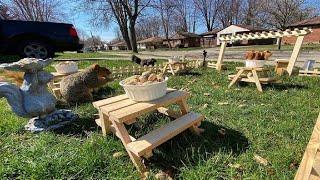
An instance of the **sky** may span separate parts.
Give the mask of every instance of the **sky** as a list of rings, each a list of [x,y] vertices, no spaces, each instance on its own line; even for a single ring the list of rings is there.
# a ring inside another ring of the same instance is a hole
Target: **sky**
[[[115,33],[114,29],[118,27],[116,23],[111,23],[108,28],[104,27],[93,27],[91,23],[90,24],[91,16],[89,13],[87,13],[74,10],[78,8],[76,8],[76,3],[70,3],[70,1],[64,1],[62,0],[64,9],[67,10],[67,16],[65,21],[68,23],[72,23],[75,27],[85,31],[86,34],[90,36],[91,33],[96,36],[100,36],[102,40],[106,41],[110,41],[115,38]],[[314,7],[318,7],[319,12],[320,10],[320,0],[306,0],[306,4]],[[201,33],[205,31],[205,28],[200,26],[200,28],[198,25],[197,33]],[[0,0],[5,2],[8,3],[11,1],[9,0]]]
[[[89,36],[92,32],[93,35],[98,35],[105,41],[110,41],[115,38],[115,34],[114,30],[117,26],[116,23],[113,23],[109,25],[109,28],[102,27],[98,28],[95,28],[90,25],[90,18],[91,18],[90,14],[86,13],[78,13],[74,15],[73,16],[71,20],[68,20],[78,28],[80,28],[86,32]],[[320,0],[306,0],[306,4],[314,7],[318,7],[318,8],[320,12]],[[197,33],[201,33],[205,31],[205,29],[201,27],[197,29]]]

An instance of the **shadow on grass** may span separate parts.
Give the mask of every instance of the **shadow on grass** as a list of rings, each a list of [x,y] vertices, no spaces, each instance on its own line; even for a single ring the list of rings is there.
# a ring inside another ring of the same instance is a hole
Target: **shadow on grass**
[[[153,169],[160,169],[166,172],[168,171],[173,174],[173,176],[178,174],[182,166],[196,166],[199,162],[207,160],[209,156],[218,152],[222,152],[227,154],[231,153],[237,156],[244,152],[248,148],[249,144],[248,140],[242,133],[229,128],[223,127],[207,121],[203,121],[201,127],[205,129],[205,131],[200,137],[193,134],[188,130],[178,135],[160,146],[154,150],[154,155],[150,159],[146,161],[147,166]],[[163,122],[159,123],[162,124],[171,120],[169,118],[159,113],[154,113],[144,118],[145,121],[140,121],[133,125],[129,126],[129,133],[137,138],[149,132],[154,129],[156,129],[155,126],[160,127],[158,120]],[[222,128],[225,134],[219,132]]]
[[[266,84],[262,84],[263,91],[264,90],[273,90],[282,91],[286,90],[293,89],[305,90],[309,88],[309,87],[305,85],[295,84],[281,83],[282,82],[278,83],[274,83]],[[251,86],[249,85],[255,86],[255,84],[253,83],[240,82],[239,81],[238,86],[242,87]]]

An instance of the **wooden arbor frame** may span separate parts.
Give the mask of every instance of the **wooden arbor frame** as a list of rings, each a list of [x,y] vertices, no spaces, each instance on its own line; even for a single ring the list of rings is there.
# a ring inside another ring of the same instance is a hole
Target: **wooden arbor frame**
[[[308,28],[303,28],[305,29],[298,29],[290,30],[288,29],[284,31],[277,31],[261,32],[245,34],[227,35],[219,37],[219,40],[222,42],[221,45],[218,59],[216,64],[211,64],[211,66],[213,65],[219,71],[221,71],[223,65],[223,61],[226,48],[228,42],[232,41],[243,40],[267,39],[287,37],[296,36],[297,38],[295,45],[290,58],[287,62],[286,70],[290,76],[292,73],[292,71],[300,51],[304,37],[312,32],[312,30]]]

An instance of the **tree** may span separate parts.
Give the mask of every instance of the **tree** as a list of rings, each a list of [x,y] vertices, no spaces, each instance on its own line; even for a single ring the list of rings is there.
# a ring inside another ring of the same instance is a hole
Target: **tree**
[[[141,13],[149,4],[151,0],[146,1],[140,0],[120,0],[121,3],[128,17],[129,21],[129,35],[130,41],[132,48],[133,52],[137,53],[138,52],[137,45],[136,31],[135,28],[136,22],[138,17]]]
[[[13,19],[13,17],[10,13],[9,8],[6,4],[0,2],[0,19],[9,20],[9,19]]]
[[[220,7],[220,10],[218,14],[218,18],[223,28],[224,28],[232,24],[238,24],[240,23],[242,18],[241,15],[241,9],[243,1],[241,0],[223,0],[223,2]]]
[[[166,41],[168,42],[169,48],[173,48],[172,47],[169,40],[170,30],[171,30],[172,16],[174,15],[174,11],[175,5],[173,1],[171,0],[158,0],[153,6],[159,13],[160,14],[162,26],[164,33]]]
[[[61,1],[59,0],[9,0],[10,3],[9,8],[10,13],[15,17],[15,19],[23,20],[38,21],[60,21],[63,16],[60,5]]]
[[[160,17],[156,16],[145,16],[147,17],[140,18],[136,26],[136,34],[138,39],[142,39],[151,37],[155,37],[160,36],[161,32],[161,23]]]
[[[217,16],[219,12],[219,9],[222,4],[223,0],[193,0],[195,6],[201,16],[201,17],[205,23],[207,30],[208,31],[212,31],[216,22]]]
[[[284,30],[288,28],[288,26],[298,21],[300,21],[313,15],[314,13],[310,7],[304,7],[305,1],[306,0],[269,0],[267,4],[267,8],[265,9],[268,17],[268,21],[264,22],[266,23],[270,26],[282,30]],[[278,45],[279,45],[278,49],[281,49],[281,37]]]

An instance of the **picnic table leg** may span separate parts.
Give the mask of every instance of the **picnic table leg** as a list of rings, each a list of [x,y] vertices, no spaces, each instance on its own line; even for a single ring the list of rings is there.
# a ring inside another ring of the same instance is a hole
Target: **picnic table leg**
[[[228,86],[228,88],[229,88],[234,85],[234,84],[240,80],[240,77],[244,71],[244,69],[240,69],[236,75],[234,77]]]
[[[173,69],[172,65],[170,63],[169,67],[171,71],[172,75],[175,75],[175,71]]]
[[[103,136],[105,136],[110,133],[110,127],[111,123],[108,117],[108,116],[101,112],[101,110],[99,110],[99,114],[100,122],[102,130]]]
[[[119,135],[119,137],[121,140],[130,158],[140,173],[143,179],[144,177],[145,179],[147,170],[144,164],[143,163],[141,158],[133,153],[129,150],[127,148],[127,144],[131,142],[133,142],[132,141],[129,134],[128,134],[127,130],[124,125],[123,123],[119,123],[115,121],[112,121],[112,123],[115,129]]]
[[[263,92],[261,84],[259,80],[259,78],[257,74],[256,70],[252,70],[253,77],[255,81],[255,83],[259,92]]]
[[[163,68],[162,72],[164,75],[167,69],[168,65],[169,64],[165,64],[164,68]]]
[[[185,114],[189,113],[190,110],[188,104],[187,105],[186,99],[182,99],[182,100],[178,102],[178,104],[180,108],[182,115],[186,115]],[[198,127],[202,124],[199,122],[200,123],[196,124],[189,128],[191,132],[197,135],[200,135],[203,131],[204,133],[204,129]]]

